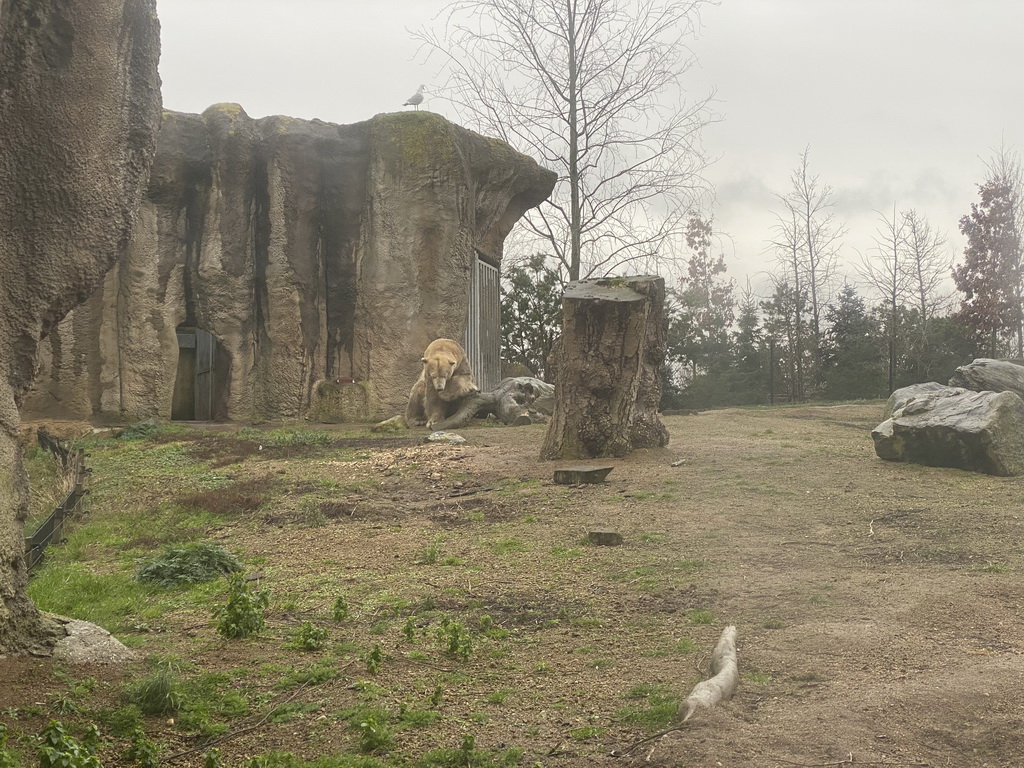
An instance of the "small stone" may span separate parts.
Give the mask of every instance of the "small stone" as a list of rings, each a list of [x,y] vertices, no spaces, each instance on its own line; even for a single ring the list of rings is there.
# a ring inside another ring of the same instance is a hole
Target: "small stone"
[[[621,534],[613,529],[592,529],[587,532],[588,540],[595,545],[606,546],[617,546],[623,544],[623,538]]]
[[[455,444],[463,444],[467,442],[465,438],[456,433],[443,431],[435,431],[425,438],[425,442]]]

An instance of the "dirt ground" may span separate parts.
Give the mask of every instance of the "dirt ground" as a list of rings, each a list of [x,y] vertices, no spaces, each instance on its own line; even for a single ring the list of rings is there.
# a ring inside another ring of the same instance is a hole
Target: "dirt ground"
[[[478,748],[523,748],[522,766],[624,766],[1024,766],[1024,670],[1022,480],[879,461],[874,454],[869,430],[881,420],[881,404],[716,411],[666,418],[671,444],[605,462],[615,467],[602,485],[567,487],[550,482],[557,464],[537,460],[544,426],[465,429],[466,446],[422,445],[423,430],[385,438],[348,438],[343,459],[274,448],[245,456],[212,432],[189,449],[253,488],[272,480],[285,484],[285,494],[213,532],[212,538],[260,563],[262,582],[274,593],[269,637],[227,643],[187,609],[168,611],[158,629],[133,643],[143,653],[178,651],[205,670],[282,663],[282,639],[300,619],[322,620],[339,590],[348,595],[354,618],[330,637],[364,648],[378,642],[386,657],[376,677],[377,705],[395,710],[444,684],[441,719],[430,728],[401,732],[395,754],[413,756],[473,732]],[[279,724],[267,722],[220,744],[227,766],[272,747],[310,756],[352,749],[353,737],[334,714],[359,700],[360,655],[334,651],[344,673],[298,696],[318,704],[306,717]],[[741,682],[733,700],[622,756],[651,731],[628,717],[642,691],[666,691],[681,699],[706,672],[710,650],[727,624],[737,626]],[[431,629],[433,610],[507,631],[499,639],[480,633],[469,660],[441,657],[426,634],[408,641],[400,637],[402,626]],[[11,707],[38,700],[52,680],[48,661],[0,661],[0,701]],[[614,528],[624,536],[623,546],[599,547],[585,543],[592,528]],[[166,725],[157,734],[183,751],[192,743]],[[75,673],[116,679],[125,672],[97,668]],[[173,764],[197,765],[194,753]]]

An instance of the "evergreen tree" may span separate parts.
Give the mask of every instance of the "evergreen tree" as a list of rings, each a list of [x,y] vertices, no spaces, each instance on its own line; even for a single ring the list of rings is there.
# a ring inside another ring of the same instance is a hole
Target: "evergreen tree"
[[[784,280],[778,283],[771,298],[761,303],[761,308],[764,313],[763,329],[768,349],[769,402],[773,404],[780,401],[799,402],[804,401],[803,378],[807,351],[803,344],[807,329],[802,309],[806,303],[806,297]]]
[[[881,397],[888,394],[886,357],[881,351],[886,346],[878,323],[868,312],[864,301],[853,286],[847,284],[839,292],[835,301],[826,308],[827,333],[823,342],[823,370],[825,378],[824,396],[830,400],[864,399]],[[890,316],[887,308],[884,318]]]
[[[547,360],[555,341],[561,332],[563,283],[558,272],[550,267],[546,255],[536,254],[524,264],[511,266],[505,273],[502,284],[501,311],[502,361],[523,365],[539,378],[546,379],[548,373]]]
[[[986,356],[995,357],[1001,350],[1003,340],[1015,340],[1018,354],[1022,352],[1021,261],[1021,243],[1017,227],[1016,212],[1019,204],[1014,186],[1006,179],[995,175],[979,187],[980,203],[971,203],[971,214],[960,219],[960,230],[968,239],[963,262],[954,269],[953,276],[957,289],[965,294],[956,317],[983,344]]]
[[[765,344],[765,334],[761,327],[757,301],[748,287],[741,296],[736,321],[736,329],[732,335],[732,344],[734,365],[733,374],[734,380],[733,391],[735,404],[762,404],[767,402],[768,373],[767,368],[768,359]]]
[[[670,355],[688,367],[691,378],[701,372],[721,371],[728,366],[729,332],[734,316],[733,282],[722,277],[726,271],[723,255],[712,255],[713,239],[712,222],[692,213],[687,224],[686,239],[691,255],[687,265],[687,275],[680,280],[680,289],[672,292],[673,303],[670,309],[670,322],[668,342]]]

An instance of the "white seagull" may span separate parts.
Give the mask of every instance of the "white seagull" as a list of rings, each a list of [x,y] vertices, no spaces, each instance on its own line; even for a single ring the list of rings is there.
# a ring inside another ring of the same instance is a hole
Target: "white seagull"
[[[424,100],[423,92],[425,89],[425,85],[420,85],[415,94],[410,97],[402,106],[414,105],[415,109],[418,110],[419,106]]]

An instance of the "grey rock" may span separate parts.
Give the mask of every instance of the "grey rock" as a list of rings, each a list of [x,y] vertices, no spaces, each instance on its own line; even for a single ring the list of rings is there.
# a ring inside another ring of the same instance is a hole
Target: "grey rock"
[[[928,382],[908,386],[894,391],[887,400],[883,415],[883,419],[891,418],[894,412],[903,408],[910,402],[921,397],[933,395],[940,396],[954,396],[965,393],[966,389],[943,385],[936,382]]]
[[[941,390],[910,400],[872,431],[876,454],[885,460],[906,461],[932,466],[950,467],[1002,476],[1024,474],[1024,400],[1011,392],[964,392],[952,393]]]
[[[73,664],[121,664],[130,662],[136,658],[136,654],[111,635],[108,631],[94,624],[81,620],[58,618],[59,622],[64,625],[66,636],[56,642],[53,652],[53,658]]]
[[[1000,392],[1011,391],[1024,399],[1024,366],[1008,361],[983,358],[979,358],[967,365],[957,368],[949,382],[950,386],[961,387],[979,392],[984,391]]]

